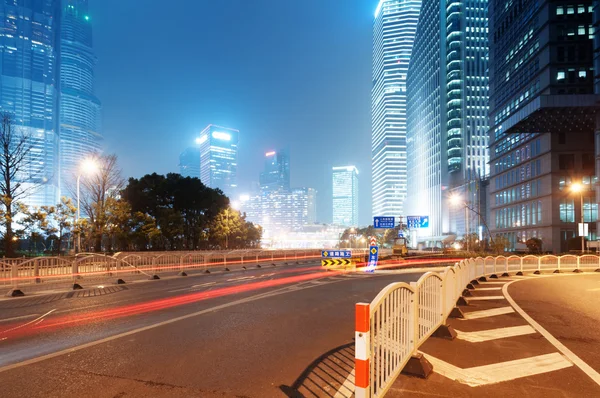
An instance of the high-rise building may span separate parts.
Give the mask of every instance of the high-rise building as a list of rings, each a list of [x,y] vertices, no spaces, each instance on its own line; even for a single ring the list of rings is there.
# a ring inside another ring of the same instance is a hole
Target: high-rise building
[[[181,176],[187,177],[200,178],[201,175],[200,170],[200,148],[197,146],[192,146],[187,148],[180,154],[179,159],[179,168]]]
[[[266,191],[279,190],[283,189],[288,191],[290,188],[290,164],[289,155],[287,150],[280,150],[278,151],[270,151],[265,154],[265,167],[264,171],[260,173],[260,189]]]
[[[581,217],[589,225],[588,238],[595,239],[598,207],[593,187],[596,182],[594,159],[594,133],[597,110],[594,82],[593,56],[600,49],[594,47],[593,2],[589,0],[572,3],[527,0],[512,2],[489,0],[489,40],[494,44],[490,52],[490,158],[491,173],[489,190],[490,214],[489,226],[493,236],[502,236],[509,240],[511,250],[519,243],[534,237],[542,240],[543,250],[560,252],[581,247],[576,235]]]
[[[221,189],[227,196],[233,197],[237,188],[237,162],[239,131],[234,129],[214,125],[210,124],[201,132],[197,142],[200,147],[200,165],[201,181],[208,187]]]
[[[373,32],[373,72],[372,95],[372,188],[373,216],[400,216],[404,214],[404,202],[407,190],[406,103],[406,80],[421,4],[421,0],[380,0],[375,12]]]
[[[473,201],[473,187],[481,187],[476,182],[484,179],[489,174],[487,140],[488,88],[489,84],[488,71],[487,0],[478,1],[467,7],[463,0],[423,0],[407,78],[407,124],[408,192],[406,207],[408,215],[429,215],[429,228],[419,230],[422,240],[441,241],[445,233],[454,232],[464,236],[466,230],[464,206],[450,207],[449,194],[462,195],[461,201],[479,212],[479,201]],[[477,231],[479,217],[471,215],[468,219],[473,232]]]
[[[307,188],[307,222],[310,224],[315,224],[317,221],[317,190],[313,188]]]
[[[27,146],[31,148],[24,162],[22,172],[16,178],[23,182],[22,188],[31,193],[22,200],[25,204],[38,206],[57,204],[59,189],[58,139],[59,67],[58,59],[60,15],[60,0],[43,0],[23,2],[24,1],[0,1],[0,66],[0,112],[10,115],[14,131],[29,137]]]
[[[345,226],[358,226],[358,169],[354,166],[346,166],[342,167],[332,167],[333,199],[333,224]]]
[[[60,181],[61,195],[69,195],[73,190],[79,169],[84,159],[90,155],[99,153],[102,149],[101,120],[101,103],[95,95],[94,78],[94,71],[96,60],[93,49],[91,18],[88,11],[88,0],[62,0],[62,5],[60,55],[60,141]]]

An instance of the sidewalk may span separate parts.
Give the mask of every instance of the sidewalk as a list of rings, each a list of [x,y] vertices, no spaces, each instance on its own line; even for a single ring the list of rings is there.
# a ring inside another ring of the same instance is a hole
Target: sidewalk
[[[600,386],[559,352],[559,350],[533,329],[510,305],[502,293],[502,286],[513,280],[541,277],[532,276],[491,279],[476,286],[468,300],[469,305],[460,307],[465,315],[465,319],[449,319],[449,324],[457,331],[458,337],[453,341],[436,338],[429,338],[420,350],[433,365],[433,373],[426,379],[400,375],[385,397],[523,397],[540,398],[563,397],[600,397]]]

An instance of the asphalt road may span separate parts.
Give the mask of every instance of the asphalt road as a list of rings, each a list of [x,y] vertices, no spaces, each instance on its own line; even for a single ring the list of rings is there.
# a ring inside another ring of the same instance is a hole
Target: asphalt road
[[[328,371],[343,380],[351,368],[352,359],[342,351],[351,343],[354,332],[354,303],[361,301],[369,301],[387,284],[397,281],[416,281],[421,273],[398,275],[341,274],[323,271],[315,263],[188,277],[182,277],[99,288],[85,292],[13,299],[0,301],[0,394],[3,398],[26,397],[277,397],[294,396],[294,388],[305,381],[319,359],[335,353],[337,366],[326,364]],[[334,396],[337,385],[317,374],[303,395]]]
[[[600,372],[600,274],[596,273],[584,273],[586,274],[558,276],[547,278],[532,279],[513,284],[509,287],[508,292],[522,309],[551,334],[597,372]]]

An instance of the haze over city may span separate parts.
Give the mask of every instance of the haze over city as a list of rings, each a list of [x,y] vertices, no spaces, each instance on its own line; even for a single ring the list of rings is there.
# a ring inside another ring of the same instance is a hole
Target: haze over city
[[[290,148],[291,185],[317,188],[318,222],[331,222],[331,166],[356,165],[359,171],[359,224],[371,224],[371,131],[370,96],[372,73],[372,25],[374,2],[369,0],[304,0],[300,8],[296,2],[265,0],[233,0],[213,1],[175,0],[166,5],[163,1],[145,0],[142,7],[138,1],[92,0],[89,4],[94,36],[94,50],[98,59],[96,70],[96,92],[102,103],[104,145],[106,153],[117,153],[124,176],[139,177],[148,173],[178,172],[178,154],[194,141],[204,127],[209,123],[236,128],[240,131],[238,180],[241,194],[248,189],[263,167],[265,152],[285,146]]]

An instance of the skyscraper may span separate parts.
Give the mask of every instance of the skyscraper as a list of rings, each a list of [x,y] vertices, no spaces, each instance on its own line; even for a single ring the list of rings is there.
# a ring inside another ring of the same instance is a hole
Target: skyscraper
[[[201,132],[197,142],[200,146],[200,165],[201,181],[208,187],[221,189],[227,196],[232,197],[236,193],[237,183],[237,160],[239,131],[234,129],[213,125],[209,125]]]
[[[495,43],[490,52],[490,164],[491,168],[490,189],[490,227],[492,235],[505,237],[510,241],[509,249],[514,249],[517,244],[533,237],[542,240],[543,250],[561,252],[582,247],[576,236],[580,219],[589,224],[588,239],[596,239],[596,222],[598,218],[598,205],[593,188],[596,181],[594,159],[594,132],[598,106],[594,92],[594,78],[593,57],[600,49],[594,46],[593,2],[588,0],[571,3],[526,0],[510,3],[497,0],[489,0],[489,39]]]
[[[72,190],[82,162],[86,157],[101,151],[102,137],[100,130],[101,126],[101,103],[95,95],[94,78],[94,71],[96,60],[93,50],[91,18],[88,12],[88,0],[62,0],[60,63],[60,81],[61,85],[60,108],[60,179],[61,195],[68,195]]]
[[[404,201],[407,193],[406,130],[406,78],[421,4],[421,0],[380,0],[375,12],[373,36],[372,125],[372,186],[373,216],[400,216],[404,214]]]
[[[358,226],[358,169],[354,166],[346,166],[342,167],[332,167],[333,201],[333,224],[347,226]]]
[[[410,188],[407,198],[408,215],[429,215],[429,228],[419,230],[422,237],[440,239],[444,233],[455,232],[463,235],[466,231],[464,206],[451,207],[448,200],[451,193],[462,196],[461,203],[468,202],[469,206],[477,208],[480,201],[471,201],[472,187],[482,185],[471,183],[485,177],[489,174],[487,145],[488,77],[487,0],[479,1],[468,7],[463,0],[423,0],[407,80],[407,120],[408,184]],[[469,220],[475,233],[479,217],[471,216]]]
[[[9,114],[14,124],[12,128],[28,137],[31,149],[25,162],[27,166],[17,178],[26,183],[22,186],[26,189],[38,186],[22,201],[29,205],[51,205],[57,203],[59,190],[58,185],[59,166],[58,161],[58,115],[59,95],[58,91],[59,75],[58,63],[60,0],[17,1],[6,1],[0,1],[0,66],[0,112]]]
[[[278,151],[270,151],[265,154],[265,169],[260,175],[260,186],[262,191],[270,191],[279,189],[290,190],[290,163],[288,151],[284,150],[280,150]]]
[[[180,174],[185,177],[200,178],[200,148],[196,146],[186,148],[180,155],[179,158],[179,164]]]
[[[307,188],[307,222],[310,224],[315,224],[317,221],[317,190],[313,188]]]

